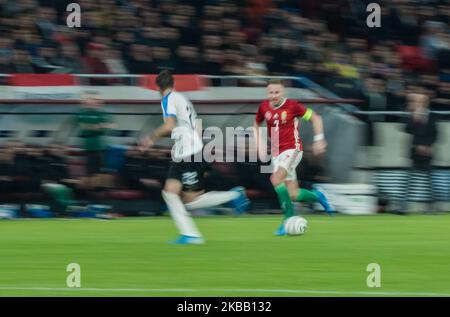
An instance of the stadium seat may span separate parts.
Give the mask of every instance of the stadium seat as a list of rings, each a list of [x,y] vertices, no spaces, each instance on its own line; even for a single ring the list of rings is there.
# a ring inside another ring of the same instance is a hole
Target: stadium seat
[[[422,53],[421,48],[417,46],[399,45],[397,48],[399,54],[402,60],[402,67],[409,70],[428,71],[432,71],[436,68],[435,63],[425,58]]]

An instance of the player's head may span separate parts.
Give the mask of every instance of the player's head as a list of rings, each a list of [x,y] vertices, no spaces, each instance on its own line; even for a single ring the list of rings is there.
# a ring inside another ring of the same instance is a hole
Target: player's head
[[[411,111],[422,111],[426,110],[429,106],[429,97],[427,94],[423,93],[410,93],[407,95],[408,105],[408,109]]]
[[[273,79],[268,82],[267,87],[268,97],[270,105],[273,106],[279,105],[284,97],[284,86],[281,80],[277,79]]]
[[[408,82],[407,81],[405,91],[405,95],[407,102],[407,107],[409,111],[422,111],[428,108],[431,96],[428,93],[427,89],[420,85],[418,83],[416,80],[412,80]]]
[[[162,70],[158,75],[156,79],[156,84],[158,87],[161,94],[163,94],[166,90],[171,89],[173,88],[174,84],[173,76],[172,76],[171,72],[167,70]]]
[[[102,103],[99,92],[94,90],[87,90],[82,93],[82,102],[85,107],[91,108],[95,108],[99,107]]]

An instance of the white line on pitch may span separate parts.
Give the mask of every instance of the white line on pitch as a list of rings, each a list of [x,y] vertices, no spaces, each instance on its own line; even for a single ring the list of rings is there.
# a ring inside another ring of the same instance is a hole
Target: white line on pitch
[[[319,295],[323,294],[340,295],[376,295],[399,296],[441,296],[450,297],[450,293],[420,292],[406,292],[398,291],[400,292],[372,291],[346,291],[324,290],[306,290],[284,289],[157,289],[135,288],[61,288],[39,287],[0,287],[0,291],[67,291],[72,292],[76,291],[109,292],[150,292],[177,293],[181,292],[188,293],[209,292],[248,293],[259,293],[302,294],[314,294]]]

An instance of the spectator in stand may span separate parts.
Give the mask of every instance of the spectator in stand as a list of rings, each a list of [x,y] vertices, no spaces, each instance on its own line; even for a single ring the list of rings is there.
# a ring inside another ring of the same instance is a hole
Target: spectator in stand
[[[57,16],[56,12],[53,8],[47,7],[39,7],[37,14],[37,20],[36,25],[40,33],[44,39],[48,40],[53,39],[57,31]]]
[[[62,46],[61,50],[61,54],[55,59],[55,64],[63,68],[60,72],[80,74],[87,72],[84,66],[80,61],[81,57],[80,52],[78,46],[72,43],[67,43]]]
[[[117,49],[113,48],[109,48],[106,50],[106,54],[105,63],[110,74],[125,74],[129,72],[122,60],[121,55],[121,54]]]
[[[34,68],[31,63],[31,59],[32,59],[28,51],[16,49],[13,54],[12,65],[12,72],[15,73],[33,73],[35,72]]]
[[[92,74],[109,74],[108,69],[104,61],[105,57],[105,52],[106,48],[103,44],[89,43],[87,51],[87,55],[84,59],[84,67],[87,73]]]
[[[355,0],[299,1],[251,0],[241,1],[101,1],[83,0],[83,29],[70,29],[65,26],[67,14],[63,1],[39,0],[24,0],[19,2],[3,1],[0,17],[0,72],[15,72],[11,61],[14,49],[28,52],[33,58],[18,68],[23,70],[31,66],[36,72],[107,73],[154,73],[163,68],[175,69],[183,73],[240,74],[294,75],[302,72],[342,97],[360,96],[362,79],[380,76],[386,79],[388,104],[399,104],[396,89],[401,87],[400,78],[420,76],[424,71],[439,76],[441,81],[446,70],[450,70],[450,34],[447,29],[450,18],[450,6],[443,1],[424,2],[388,1],[382,5],[382,29],[369,31],[361,22],[367,18],[366,1]],[[447,94],[435,89],[440,105]],[[248,47],[253,45],[257,55],[248,52]]]
[[[222,65],[224,64],[225,58],[225,54],[222,50],[214,49],[205,49],[203,52],[204,59],[203,57],[204,67],[209,70],[209,74],[214,75],[220,75],[224,74],[223,70],[222,69]]]
[[[440,50],[445,48],[449,48],[443,37],[443,31],[446,27],[446,25],[440,22],[432,21],[427,21],[424,27],[425,29],[423,34],[420,39],[420,45],[423,51],[425,57],[431,60],[436,60]]]
[[[405,90],[405,82],[403,78],[401,70],[399,68],[391,69],[387,76],[386,89],[386,97],[387,109],[391,111],[405,111],[406,107]]]
[[[175,62],[172,56],[171,50],[167,47],[161,46],[157,46],[159,47],[153,47],[153,53],[155,69],[155,72],[159,72],[163,70],[174,70],[175,68]]]
[[[374,77],[372,78],[366,78],[364,85],[364,97],[365,101],[364,110],[375,112],[378,110],[385,111],[387,106],[386,98],[385,93],[385,83],[383,79],[378,77]],[[375,143],[373,127],[374,122],[384,121],[384,116],[372,113],[367,117],[368,129],[368,134],[367,145],[374,145]]]
[[[257,53],[257,48],[253,46],[252,45],[250,49],[249,47],[249,51],[245,57],[245,69],[246,75],[257,76],[266,76],[267,74],[267,68],[264,61],[265,57]]]
[[[179,46],[176,53],[177,65],[176,69],[178,73],[185,74],[193,74],[197,73],[200,68],[202,64],[200,53],[197,47],[193,46],[183,45],[184,46]]]
[[[14,73],[14,69],[15,70],[13,65],[11,62],[11,58],[6,56],[7,55],[0,54],[0,73],[1,73],[5,74]]]
[[[57,69],[62,68],[59,66],[57,66],[58,60],[58,44],[54,42],[48,42],[38,49],[38,53],[33,59],[33,63],[39,73],[48,73],[53,72]]]
[[[438,87],[435,100],[433,100],[434,104],[435,110],[450,110],[450,81],[443,81],[441,82],[440,82]]]
[[[419,89],[412,93],[409,93],[407,97],[408,101],[408,109],[411,113],[406,126],[406,132],[412,135],[411,151],[412,169],[412,174],[418,171],[426,174],[426,178],[427,184],[420,190],[425,191],[428,187],[433,194],[433,183],[431,177],[432,163],[434,151],[433,146],[437,139],[437,117],[429,111],[430,99],[429,97],[423,89]],[[433,201],[433,196],[431,193],[431,202]]]
[[[155,65],[153,60],[153,56],[151,47],[141,44],[132,44],[130,47],[130,54],[127,67],[132,73],[141,74],[155,73]]]
[[[244,59],[239,50],[229,49],[225,51],[225,59],[224,64],[221,70],[225,73],[235,75],[245,75],[244,70]]]
[[[409,92],[407,96],[408,104],[408,109],[411,113],[411,116],[407,124],[406,131],[407,132],[413,135],[413,139],[411,149],[411,158],[413,162],[413,167],[420,170],[428,170],[431,168],[431,164],[433,153],[433,145],[437,138],[436,116],[432,114],[429,111],[430,100],[424,89],[419,88],[417,92]]]
[[[450,34],[448,30],[446,31],[448,32],[440,32],[439,34],[440,40],[440,44],[439,49],[437,53],[438,68],[441,69],[450,68]]]

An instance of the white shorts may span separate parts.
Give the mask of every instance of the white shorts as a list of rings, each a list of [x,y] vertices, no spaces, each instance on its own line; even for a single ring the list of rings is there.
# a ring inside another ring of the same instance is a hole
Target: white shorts
[[[284,180],[296,180],[297,178],[296,172],[296,168],[302,159],[303,152],[295,149],[290,149],[281,153],[277,156],[272,158],[271,164],[275,173],[279,167],[284,168],[287,172],[287,176]]]

